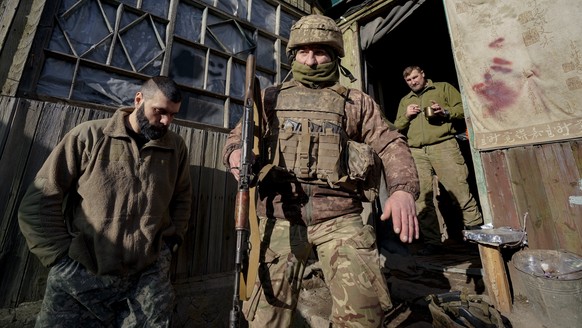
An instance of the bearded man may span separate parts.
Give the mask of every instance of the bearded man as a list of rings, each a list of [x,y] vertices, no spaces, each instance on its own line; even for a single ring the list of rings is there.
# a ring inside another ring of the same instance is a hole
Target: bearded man
[[[19,213],[19,225],[30,249],[50,271],[41,310],[35,327],[168,327],[173,309],[174,294],[169,275],[171,255],[182,242],[190,218],[191,196],[188,150],[182,138],[168,129],[181,104],[181,94],[176,84],[170,78],[158,76],[147,80],[136,94],[133,107],[118,109],[112,118],[85,122],[72,129],[54,149],[38,173],[21,202]]]

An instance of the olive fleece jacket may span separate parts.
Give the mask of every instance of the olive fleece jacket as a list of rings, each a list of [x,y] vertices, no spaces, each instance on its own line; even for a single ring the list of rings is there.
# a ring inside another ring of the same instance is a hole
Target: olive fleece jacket
[[[424,146],[438,143],[453,138],[455,134],[460,133],[455,127],[459,121],[464,120],[464,113],[460,94],[458,90],[450,84],[446,82],[433,82],[429,79],[427,86],[418,94],[412,91],[402,98],[399,104],[397,115],[394,124],[398,130],[407,136],[409,146],[415,148],[420,148]],[[450,116],[427,120],[422,112],[410,119],[405,116],[408,104],[416,104],[423,108],[430,106],[432,104],[431,100],[436,102],[444,109],[448,110]]]
[[[397,190],[409,192],[416,199],[419,193],[419,179],[410,150],[406,143],[406,139],[384,116],[379,106],[370,96],[356,89],[350,89],[348,98],[345,105],[344,128],[349,138],[354,141],[368,144],[379,156],[382,161],[386,180],[387,190],[390,195]],[[342,190],[316,185],[272,181],[268,186],[263,186],[259,193],[260,198],[257,207],[257,215],[285,219],[295,222],[304,222],[308,225],[317,224],[344,215],[352,213],[360,213],[363,208],[361,199],[353,193]],[[230,133],[223,150],[223,159],[225,166],[229,167],[229,157],[234,149],[240,148],[242,123],[240,121]],[[267,111],[266,115],[272,120],[275,116],[268,109],[270,105],[264,104]],[[306,88],[301,83],[294,81],[290,81],[298,88]]]
[[[45,266],[51,266],[60,258],[67,255],[79,262],[89,270],[100,275],[128,275],[140,272],[158,258],[165,238],[183,240],[190,216],[191,196],[188,150],[182,138],[170,130],[161,139],[149,141],[139,150],[137,144],[128,134],[124,121],[134,108],[123,108],[116,111],[112,118],[85,122],[73,128],[53,150],[25,194],[19,209],[19,225],[30,249]]]

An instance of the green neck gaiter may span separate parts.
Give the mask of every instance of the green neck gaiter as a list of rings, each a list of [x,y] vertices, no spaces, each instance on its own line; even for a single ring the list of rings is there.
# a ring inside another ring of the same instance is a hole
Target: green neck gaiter
[[[310,66],[299,63],[297,61],[293,61],[292,66],[293,79],[309,87],[316,88],[335,83],[339,81],[338,60],[334,60],[331,62],[318,65],[314,68]]]

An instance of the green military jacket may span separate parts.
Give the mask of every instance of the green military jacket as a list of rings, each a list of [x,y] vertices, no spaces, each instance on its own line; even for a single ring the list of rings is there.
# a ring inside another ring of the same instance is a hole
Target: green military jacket
[[[424,146],[438,143],[453,138],[455,134],[463,132],[464,114],[460,93],[457,89],[447,82],[433,82],[429,79],[427,86],[418,94],[412,91],[402,98],[399,104],[397,115],[394,124],[399,131],[407,136],[409,146],[415,148],[419,148]],[[432,105],[431,100],[436,102],[443,108],[450,112],[448,116],[428,121],[422,113],[410,119],[405,116],[408,104],[416,104],[423,108]]]

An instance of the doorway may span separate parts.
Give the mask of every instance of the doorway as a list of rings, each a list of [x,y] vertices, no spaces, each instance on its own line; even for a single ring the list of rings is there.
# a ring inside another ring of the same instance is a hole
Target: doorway
[[[435,81],[449,82],[458,89],[459,88],[444,8],[442,1],[438,0],[427,0],[404,21],[363,53],[366,67],[368,91],[383,108],[387,118],[392,122],[394,121],[400,99],[410,91],[403,78],[402,73],[405,67],[413,65],[419,66],[424,70],[426,77]]]
[[[424,71],[427,78],[437,82],[447,82],[459,89],[459,85],[453,55],[444,6],[442,0],[426,0],[405,20],[373,45],[363,52],[367,76],[367,91],[381,106],[388,120],[394,123],[400,99],[411,91],[405,82],[402,73],[406,67],[414,65],[421,67]],[[450,196],[438,182],[438,177],[435,181],[435,203],[444,239],[462,240],[462,213],[459,208],[453,206]],[[473,195],[479,204],[477,188],[474,174],[474,170],[469,142],[463,139],[464,133],[457,138],[469,170],[469,184]]]

